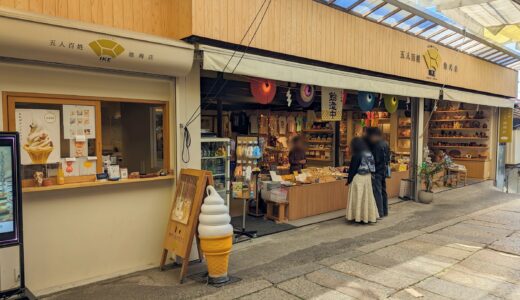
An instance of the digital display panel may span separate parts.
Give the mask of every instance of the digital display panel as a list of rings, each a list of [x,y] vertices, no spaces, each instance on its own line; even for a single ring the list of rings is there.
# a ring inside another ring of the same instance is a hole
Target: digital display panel
[[[0,132],[0,246],[15,244],[19,242],[19,228],[20,199],[20,184],[19,171],[20,166],[19,155],[19,135],[16,133]]]

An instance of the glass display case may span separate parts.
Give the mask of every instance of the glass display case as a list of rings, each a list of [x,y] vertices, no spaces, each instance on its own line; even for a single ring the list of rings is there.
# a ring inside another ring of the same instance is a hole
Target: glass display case
[[[229,206],[230,194],[230,139],[226,138],[202,138],[201,143],[201,152],[202,156],[201,167],[204,170],[211,171],[213,175],[214,183],[215,188],[221,197],[226,200],[227,205]]]

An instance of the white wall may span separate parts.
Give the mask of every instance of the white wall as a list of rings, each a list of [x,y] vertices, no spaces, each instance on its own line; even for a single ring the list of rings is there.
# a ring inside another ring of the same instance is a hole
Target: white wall
[[[24,222],[27,286],[35,293],[42,294],[158,265],[169,211],[174,183],[168,180],[151,183],[139,183],[23,194],[24,214]],[[175,92],[174,81],[146,78],[47,67],[5,63],[0,63],[0,91],[24,92],[160,100],[170,101],[171,113],[170,132],[175,132],[174,96]],[[172,168],[175,169],[175,139],[172,137],[171,154]],[[0,255],[1,260],[6,256]]]

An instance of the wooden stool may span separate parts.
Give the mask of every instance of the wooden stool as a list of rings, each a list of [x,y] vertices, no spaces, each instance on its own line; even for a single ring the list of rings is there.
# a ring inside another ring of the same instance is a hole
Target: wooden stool
[[[288,203],[286,200],[281,201],[277,200],[268,200],[266,201],[267,207],[266,219],[272,220],[276,222],[277,223],[286,223],[287,220],[285,214]],[[277,207],[278,209],[278,213],[276,216],[274,213],[274,208]]]
[[[463,169],[455,168],[448,168],[448,176],[451,182],[450,182],[452,187],[458,187],[461,182],[462,182],[464,187],[466,185],[467,175],[467,170]]]

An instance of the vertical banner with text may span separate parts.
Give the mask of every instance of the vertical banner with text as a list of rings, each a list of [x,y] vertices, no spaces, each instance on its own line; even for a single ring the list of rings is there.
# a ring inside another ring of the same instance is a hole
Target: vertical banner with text
[[[511,108],[500,108],[499,113],[500,117],[499,118],[499,140],[498,138],[499,143],[509,143],[512,141],[513,121],[513,109]]]
[[[322,87],[321,105],[321,117],[323,121],[341,121],[342,117],[343,102],[342,101],[342,94],[343,90],[334,88]]]

